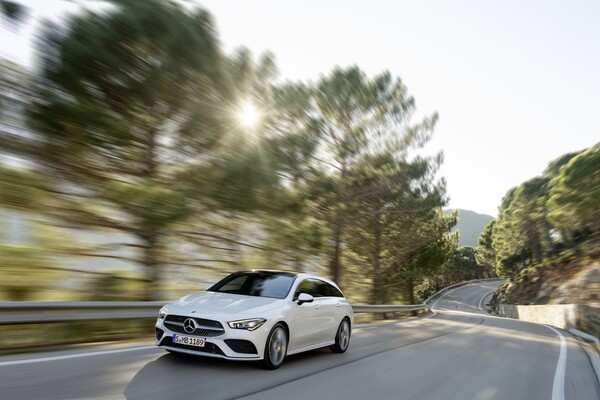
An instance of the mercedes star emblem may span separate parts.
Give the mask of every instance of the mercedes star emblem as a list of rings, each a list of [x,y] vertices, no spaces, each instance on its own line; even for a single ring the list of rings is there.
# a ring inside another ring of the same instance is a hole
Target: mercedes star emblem
[[[183,324],[183,327],[186,332],[191,334],[192,333],[196,330],[196,324],[194,320],[190,318],[189,318],[185,320]]]

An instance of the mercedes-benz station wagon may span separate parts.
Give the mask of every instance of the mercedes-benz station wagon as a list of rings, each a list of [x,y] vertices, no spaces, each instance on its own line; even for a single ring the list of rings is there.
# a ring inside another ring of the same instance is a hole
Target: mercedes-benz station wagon
[[[335,283],[325,278],[303,273],[263,270],[250,270],[233,273],[206,290],[185,296],[161,308],[156,324],[156,345],[171,352],[185,353],[236,360],[255,360],[265,369],[276,369],[282,364],[286,356],[327,346],[335,353],[343,353],[348,349],[353,323],[353,312],[351,306]]]

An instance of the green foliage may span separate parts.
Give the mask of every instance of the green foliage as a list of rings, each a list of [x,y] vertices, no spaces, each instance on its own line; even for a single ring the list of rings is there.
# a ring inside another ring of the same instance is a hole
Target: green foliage
[[[415,288],[428,278],[435,278],[439,274],[442,267],[457,246],[458,232],[450,232],[452,227],[456,224],[457,214],[444,215],[440,208],[426,213],[407,215],[405,219],[396,222],[390,235],[395,246],[390,246],[386,256],[390,266],[386,274],[386,283],[398,285],[405,291],[409,304],[415,304]]]
[[[41,292],[61,275],[58,272],[52,269],[52,261],[38,249],[25,246],[4,245],[0,245],[0,282],[0,289],[3,293],[4,300],[12,301],[31,300],[37,293]]]
[[[573,157],[559,169],[558,175],[552,180],[550,194],[547,204],[550,213],[548,218],[556,228],[569,231],[578,231],[582,233],[592,233],[600,231],[600,144],[599,144]]]
[[[491,256],[495,255],[498,275],[514,275],[527,268],[541,264],[559,250],[564,251],[575,239],[584,240],[600,230],[600,215],[598,206],[600,199],[600,144],[584,151],[566,154],[549,163],[543,176],[530,179],[519,186],[510,190],[503,199],[500,209],[500,215],[491,229],[491,247],[487,227],[479,242],[485,246],[481,252],[480,259],[489,262]]]
[[[121,205],[122,209],[127,212],[134,224],[144,231],[160,231],[165,229],[170,225],[174,224],[188,215],[187,205],[184,192],[170,189],[149,179],[132,184],[116,181],[111,182],[106,186],[105,197],[115,203]]]
[[[0,165],[0,203],[3,207],[20,210],[30,211],[39,209],[41,204],[48,200],[48,196],[44,190],[44,181],[36,172],[22,169],[12,168]]]
[[[143,292],[143,283],[140,279],[133,280],[126,271],[114,271],[100,274],[99,274],[90,279],[87,286],[88,301],[121,301],[125,300],[132,301],[139,300]]]
[[[476,257],[477,263],[490,271],[495,273],[496,267],[496,255],[495,250],[493,246],[493,230],[496,220],[492,220],[484,229],[478,239],[478,246],[476,249]]]
[[[115,1],[112,7],[101,12],[88,11],[69,17],[66,28],[49,25],[45,28],[41,47],[42,64],[33,89],[34,102],[28,111],[28,122],[36,135],[36,139],[8,149],[33,162],[34,167],[45,173],[44,189],[54,195],[54,205],[45,204],[45,212],[66,223],[91,229],[99,227],[116,229],[138,237],[145,245],[138,260],[148,268],[148,277],[153,281],[157,279],[161,261],[157,245],[177,222],[189,217],[196,209],[189,195],[193,190],[187,181],[178,179],[184,172],[206,162],[206,155],[220,140],[232,121],[222,107],[231,92],[211,17],[204,11],[196,9],[188,11],[173,2],[153,0],[143,2]]]
[[[403,184],[398,184],[398,190],[406,190],[412,179],[419,179],[409,175],[401,178],[402,173],[410,173],[410,169],[405,167],[407,154],[410,148],[419,148],[430,139],[437,117],[436,113],[417,124],[410,125],[410,118],[414,110],[414,99],[407,94],[407,89],[400,80],[386,71],[370,79],[359,67],[353,66],[346,69],[337,68],[330,74],[321,78],[314,89],[314,105],[307,114],[311,118],[304,125],[318,130],[312,139],[319,144],[313,148],[318,151],[315,158],[321,162],[316,166],[321,172],[315,175],[328,177],[314,182],[326,181],[331,188],[329,193],[320,199],[319,210],[328,222],[331,233],[330,274],[338,281],[343,269],[342,263],[343,243],[346,239],[348,227],[360,223],[355,216],[360,217],[354,210],[363,210],[362,215],[372,215],[371,227],[379,225],[378,219],[382,218],[382,207],[386,207],[394,193],[390,190],[394,180],[404,179]],[[415,174],[424,176],[437,167],[438,159],[417,159],[411,167]]]
[[[470,246],[463,246],[454,250],[454,251],[444,266],[443,273],[445,284],[448,284],[467,280],[487,278],[492,276],[490,268],[480,264],[477,257],[478,250]]]
[[[206,184],[201,190],[205,191],[210,199],[216,202],[218,206],[228,210],[246,212],[261,209],[265,209],[271,207],[271,201],[277,192],[279,180],[275,173],[276,167],[272,158],[268,153],[259,151],[259,147],[248,147],[236,153],[231,153],[223,156],[213,162],[212,167],[203,178]]]
[[[478,239],[485,227],[493,218],[492,216],[481,214],[468,210],[458,209],[458,223],[454,229],[460,232],[459,246],[467,245],[468,246],[477,247],[478,243]]]
[[[349,270],[363,277],[365,268],[373,272],[373,296],[382,302],[386,296],[396,297],[400,285],[412,300],[416,284],[436,274],[456,246],[457,235],[448,232],[456,222],[456,215],[443,216],[440,209],[447,203],[445,181],[436,177],[443,158],[441,154],[422,158],[415,153],[431,139],[438,116],[434,113],[414,123],[415,104],[401,80],[387,72],[370,77],[358,67],[337,68],[314,83],[277,83],[277,70],[273,55],[268,52],[256,58],[242,47],[229,56],[222,55],[211,16],[201,10],[165,0],[134,1],[116,0],[103,12],[88,11],[69,17],[65,27],[47,25],[42,36],[41,65],[33,86],[32,101],[26,117],[34,135],[0,144],[0,149],[28,160],[31,171],[0,170],[0,205],[38,210],[54,221],[91,230],[101,228],[128,234],[136,251],[135,261],[145,266],[147,299],[157,297],[162,270],[169,264],[209,270],[213,264],[243,267],[247,259],[277,261],[280,267],[305,268],[303,263],[328,257],[331,277],[339,281],[345,269],[341,260],[358,260]],[[110,275],[93,281],[93,297],[103,296],[102,287],[120,297],[124,291],[120,275]],[[256,126],[243,126],[236,115],[247,103],[255,106],[261,116]],[[242,239],[244,227],[257,225],[250,241]],[[189,257],[178,249],[195,245]]]
[[[548,193],[548,177],[543,177],[534,178],[511,190],[505,197],[500,208],[500,214],[492,230],[492,237],[497,260],[497,274],[501,276],[513,273],[522,265],[541,261],[544,255],[551,248],[550,230],[551,228],[546,219],[547,212],[545,204]]]

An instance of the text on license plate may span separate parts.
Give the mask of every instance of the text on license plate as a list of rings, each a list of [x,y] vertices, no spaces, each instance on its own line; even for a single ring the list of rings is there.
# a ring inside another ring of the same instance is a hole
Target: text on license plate
[[[173,334],[173,340],[172,338],[173,343],[188,345],[190,346],[203,347],[205,346],[205,339],[196,337]]]

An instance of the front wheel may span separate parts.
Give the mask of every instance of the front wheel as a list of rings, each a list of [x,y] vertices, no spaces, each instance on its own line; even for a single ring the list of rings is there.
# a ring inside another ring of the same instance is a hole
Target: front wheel
[[[335,344],[329,347],[332,352],[337,353],[344,353],[347,349],[350,341],[351,331],[350,324],[347,319],[343,319],[337,331],[335,340]]]
[[[288,340],[286,331],[281,323],[277,323],[272,329],[267,339],[263,359],[260,363],[261,367],[265,369],[272,370],[279,368],[284,361],[287,351]]]

